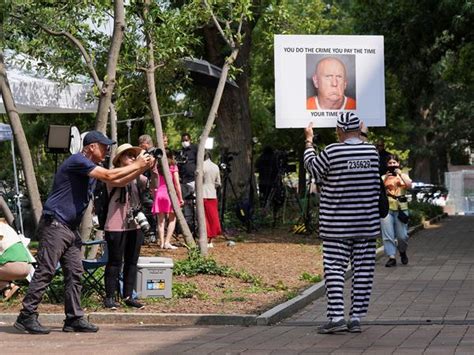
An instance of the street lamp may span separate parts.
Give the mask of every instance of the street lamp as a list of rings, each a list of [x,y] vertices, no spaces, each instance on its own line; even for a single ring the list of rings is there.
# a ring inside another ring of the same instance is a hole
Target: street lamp
[[[127,127],[127,135],[128,143],[131,143],[131,138],[130,134],[132,126],[132,122],[134,122],[151,119],[153,118],[149,117],[137,117],[139,118],[134,118],[130,119],[122,120],[117,121],[117,123],[125,123]],[[186,110],[184,111],[165,114],[160,115],[160,117],[176,116],[181,115],[188,118],[192,118],[194,113],[190,110]]]

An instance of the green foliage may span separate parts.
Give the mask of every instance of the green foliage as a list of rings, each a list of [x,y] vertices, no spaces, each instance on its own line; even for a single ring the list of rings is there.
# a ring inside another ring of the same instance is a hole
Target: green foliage
[[[231,276],[232,273],[230,268],[225,266],[219,266],[215,260],[209,257],[205,257],[201,255],[199,249],[195,248],[189,251],[187,259],[177,261],[174,265],[173,272],[175,275],[194,276],[198,274],[218,275],[223,276]]]
[[[413,201],[409,203],[410,217],[417,212],[419,213],[424,220],[428,220],[435,217],[440,215],[443,214],[443,208],[440,206],[434,205],[429,203]]]
[[[205,257],[201,255],[199,249],[195,248],[188,251],[188,258],[175,262],[173,270],[173,275],[194,276],[200,274],[224,276],[225,277],[235,277],[247,283],[250,283],[259,288],[262,284],[261,279],[243,270],[236,271],[229,267],[219,265],[215,260],[210,257]]]
[[[287,285],[286,286],[282,280],[278,280],[275,285],[274,284],[272,288],[275,290],[282,291],[286,291],[290,288]]]
[[[261,278],[260,278],[249,273],[243,270],[239,271],[232,271],[232,276],[233,276],[247,283],[251,283],[256,286],[261,286],[262,284]]]
[[[409,214],[409,221],[408,223],[410,227],[419,225],[424,222],[423,221],[424,219],[422,211],[415,209],[410,209]]]
[[[174,298],[193,298],[193,297],[198,295],[199,293],[196,284],[189,282],[181,283],[177,282],[173,282],[172,289],[172,294]]]
[[[291,290],[286,293],[286,299],[289,300],[294,298],[298,296],[299,294],[300,293],[296,290]]]
[[[320,274],[312,274],[307,272],[303,272],[299,279],[305,281],[312,283],[317,283],[321,281],[322,279]]]
[[[376,34],[384,36],[386,75],[386,84],[387,128],[375,130],[380,135],[391,138],[398,150],[406,151],[410,149],[410,163],[414,169],[414,174],[435,183],[439,182],[438,178],[447,167],[447,153],[462,140],[466,140],[469,146],[474,140],[474,130],[470,121],[473,108],[472,95],[473,37],[472,26],[467,25],[473,21],[474,9],[470,1],[451,1],[433,2],[429,0],[418,1],[396,0],[388,3],[383,1],[353,1],[347,3],[354,20],[354,30],[360,34]]]

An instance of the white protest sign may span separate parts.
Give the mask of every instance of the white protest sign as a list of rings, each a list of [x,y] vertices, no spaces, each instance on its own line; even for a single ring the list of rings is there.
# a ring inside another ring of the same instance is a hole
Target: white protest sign
[[[362,119],[367,126],[386,126],[385,109],[384,56],[383,36],[295,35],[275,35],[274,42],[275,76],[275,104],[277,128],[305,128],[311,120],[315,127],[335,127],[337,116],[341,111],[353,111]]]

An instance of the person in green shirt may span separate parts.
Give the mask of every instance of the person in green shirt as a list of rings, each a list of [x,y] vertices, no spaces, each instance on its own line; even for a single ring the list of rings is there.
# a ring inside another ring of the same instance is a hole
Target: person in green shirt
[[[23,243],[20,236],[16,232],[16,231],[7,224],[4,219],[0,219],[0,289],[3,296],[3,301],[10,299],[20,288],[11,281],[26,278],[30,272],[32,267],[31,264],[33,260],[29,252]]]

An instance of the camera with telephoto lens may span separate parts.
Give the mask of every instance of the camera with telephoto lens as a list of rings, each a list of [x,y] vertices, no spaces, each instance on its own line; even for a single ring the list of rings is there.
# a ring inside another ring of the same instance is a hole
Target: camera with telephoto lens
[[[155,241],[157,239],[156,238],[155,234],[150,225],[147,218],[144,213],[139,207],[135,207],[130,210],[129,215],[129,221],[132,220],[139,226],[144,236],[144,240],[145,244],[148,244]]]
[[[161,159],[163,155],[163,151],[159,148],[155,147],[152,147],[145,151],[145,154],[148,154],[152,156],[156,159]]]

